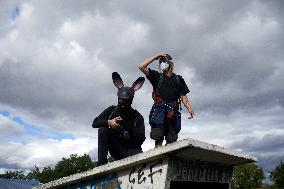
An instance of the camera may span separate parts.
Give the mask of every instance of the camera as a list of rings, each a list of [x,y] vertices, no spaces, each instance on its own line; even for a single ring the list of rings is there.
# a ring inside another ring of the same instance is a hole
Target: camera
[[[126,127],[124,119],[127,119],[125,118],[121,115],[118,117],[121,117],[121,119],[116,120],[116,124],[117,122],[120,126],[116,129],[116,131],[120,138],[124,140],[128,140],[130,139],[130,135],[128,131],[123,128],[127,128]]]
[[[123,123],[123,119],[119,119],[121,120],[116,120],[116,124],[117,123],[120,125],[124,124]]]

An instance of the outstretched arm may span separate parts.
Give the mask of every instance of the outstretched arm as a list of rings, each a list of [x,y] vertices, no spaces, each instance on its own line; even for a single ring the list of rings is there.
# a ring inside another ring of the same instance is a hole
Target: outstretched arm
[[[190,102],[186,95],[181,95],[181,100],[184,105],[187,109],[190,115],[191,116],[187,119],[189,119],[193,118],[194,114],[194,113],[190,104]]]
[[[159,54],[154,56],[153,56],[146,59],[139,65],[139,69],[147,76],[149,74],[149,70],[148,66],[154,61],[159,59],[160,57],[168,55],[166,54]]]

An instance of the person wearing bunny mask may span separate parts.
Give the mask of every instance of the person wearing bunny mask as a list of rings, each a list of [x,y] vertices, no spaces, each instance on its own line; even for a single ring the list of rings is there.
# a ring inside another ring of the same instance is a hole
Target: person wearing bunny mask
[[[108,153],[116,160],[124,158],[142,152],[141,146],[145,140],[145,130],[144,119],[142,115],[136,110],[131,107],[135,92],[141,88],[145,80],[145,77],[140,77],[133,83],[132,87],[128,87],[124,86],[123,82],[120,76],[117,72],[113,72],[112,77],[114,85],[118,88],[117,97],[118,95],[118,106],[113,105],[104,110],[100,115],[93,120],[92,128],[98,128],[98,164],[101,165],[108,163],[107,157]]]
[[[174,63],[172,61],[172,57],[168,54],[158,54],[158,55],[148,58],[139,65],[139,69],[145,74],[147,78],[153,86],[153,92],[152,96],[154,101],[149,117],[149,122],[151,126],[151,131],[150,136],[155,142],[155,147],[162,146],[163,141],[165,137],[166,143],[167,144],[177,141],[179,132],[181,128],[181,115],[179,111],[180,101],[182,102],[187,109],[189,114],[189,119],[193,118],[194,113],[190,104],[189,100],[186,95],[190,91],[181,75],[176,75],[173,71],[174,67]],[[148,68],[151,63],[155,61],[155,60],[159,60],[159,72]]]

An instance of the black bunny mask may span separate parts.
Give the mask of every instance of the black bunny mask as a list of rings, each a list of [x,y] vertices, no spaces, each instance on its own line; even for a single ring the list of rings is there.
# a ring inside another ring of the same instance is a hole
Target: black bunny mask
[[[142,86],[144,84],[145,78],[143,77],[139,77],[132,85],[132,87],[130,87],[124,86],[123,80],[122,80],[120,76],[117,72],[113,72],[112,75],[113,82],[114,84],[118,89],[117,95],[119,100],[118,104],[124,106],[122,105],[131,106],[132,101],[134,97],[135,91],[139,90]]]

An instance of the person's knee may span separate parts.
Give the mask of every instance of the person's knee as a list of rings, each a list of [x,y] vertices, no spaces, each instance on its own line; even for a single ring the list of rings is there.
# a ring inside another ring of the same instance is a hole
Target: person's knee
[[[98,133],[108,133],[109,132],[109,128],[107,127],[100,127],[98,131]]]
[[[167,144],[175,142],[178,140],[178,134],[175,129],[175,125],[173,124],[169,124],[169,126],[165,137]]]
[[[178,135],[175,133],[170,133],[166,136],[166,140],[167,144],[175,142],[178,140]]]
[[[110,130],[109,132],[110,129],[107,127],[100,127],[98,130],[98,136],[101,137],[99,136],[104,136],[109,135]]]
[[[159,141],[163,141],[164,137],[164,133],[163,128],[152,128],[150,134],[150,138],[157,141],[157,140]]]

